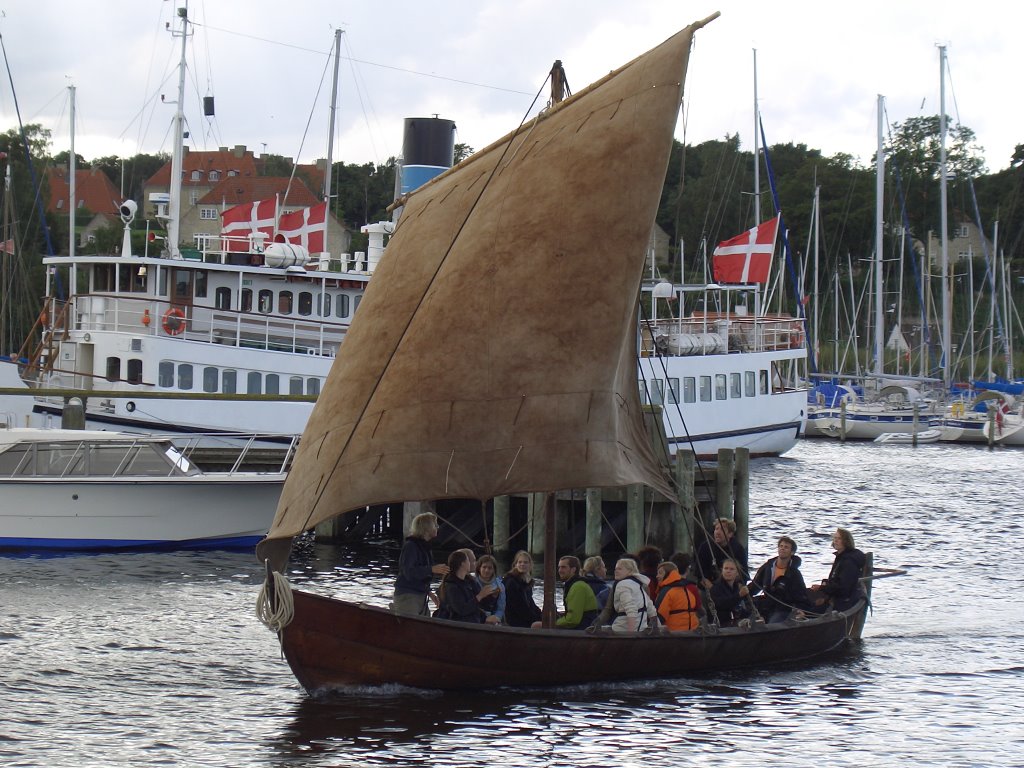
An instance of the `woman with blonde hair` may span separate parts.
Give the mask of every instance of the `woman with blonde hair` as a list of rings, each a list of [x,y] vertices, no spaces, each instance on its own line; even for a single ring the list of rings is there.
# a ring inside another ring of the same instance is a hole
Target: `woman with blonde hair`
[[[532,575],[533,563],[530,553],[521,550],[514,556],[511,569],[503,578],[506,599],[505,622],[509,626],[530,628],[535,622],[541,621],[541,610],[536,604],[533,594],[534,579]]]
[[[614,570],[615,581],[609,601],[614,613],[614,618],[611,627],[614,632],[631,633],[642,631],[656,622],[656,615],[653,603],[648,594],[649,579],[640,572],[636,561],[630,558],[623,558],[617,561]]]
[[[395,583],[392,608],[398,615],[429,616],[427,603],[432,577],[436,575],[443,576],[450,572],[446,564],[434,564],[429,542],[436,537],[439,529],[436,515],[424,512],[413,519],[399,558],[399,573]]]

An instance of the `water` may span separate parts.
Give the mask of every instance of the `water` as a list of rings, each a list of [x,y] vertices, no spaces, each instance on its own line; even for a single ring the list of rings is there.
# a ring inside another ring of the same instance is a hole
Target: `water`
[[[1024,766],[1024,680],[1021,539],[1023,453],[952,446],[878,446],[806,441],[785,458],[753,462],[751,564],[765,560],[782,532],[797,539],[808,581],[824,576],[831,561],[828,536],[838,524],[851,528],[861,548],[875,552],[877,566],[907,568],[911,575],[878,581],[863,644],[840,661],[687,679],[542,690],[504,690],[459,694],[394,689],[312,699],[300,689],[279,654],[275,638],[254,619],[253,606],[263,576],[246,553],[149,553],[54,557],[0,557],[0,766],[458,766],[483,765],[548,766],[822,765]],[[386,552],[305,545],[289,578],[298,586],[386,604],[395,549]]]

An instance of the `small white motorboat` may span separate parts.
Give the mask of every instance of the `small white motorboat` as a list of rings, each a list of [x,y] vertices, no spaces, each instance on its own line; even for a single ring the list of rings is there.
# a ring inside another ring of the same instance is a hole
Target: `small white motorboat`
[[[938,442],[942,436],[942,432],[938,429],[931,428],[921,430],[916,433],[900,432],[885,432],[876,437],[873,442],[880,443],[903,444],[912,444],[931,443]]]
[[[52,549],[71,550],[145,548],[217,548],[253,546],[266,533],[273,519],[286,475],[283,462],[279,472],[240,471],[244,455],[240,455],[230,472],[202,472],[189,457],[187,448],[181,450],[167,437],[96,431],[24,428],[0,430],[0,549]]]

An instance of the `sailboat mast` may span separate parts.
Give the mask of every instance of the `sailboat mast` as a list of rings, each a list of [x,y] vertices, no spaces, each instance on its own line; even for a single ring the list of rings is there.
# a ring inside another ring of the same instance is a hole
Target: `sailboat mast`
[[[754,156],[754,226],[758,226],[761,222],[760,209],[760,191],[759,170],[760,136],[758,95],[757,82],[757,54],[756,49],[753,49],[754,89],[754,107],[753,111],[754,117],[754,148],[753,152]]]
[[[338,81],[340,58],[340,52],[342,29],[335,29],[335,50],[334,77],[330,110],[329,115],[329,130],[327,156],[327,160],[324,179],[323,198],[327,203],[328,213],[330,212],[331,206],[332,171],[333,159],[333,147],[338,94]],[[327,240],[328,226],[324,233],[324,252],[329,251]]]
[[[820,354],[820,330],[821,316],[819,294],[819,270],[820,214],[820,185],[816,185],[814,195],[814,239],[813,262],[814,304],[814,327],[812,348],[816,357]]]
[[[69,108],[70,128],[69,151],[69,257],[75,257],[76,198],[76,174],[77,168],[74,137],[75,137],[75,99],[76,89],[73,85],[68,87],[69,93]]]
[[[184,7],[178,8],[177,12],[181,22],[181,32],[172,31],[172,36],[181,38],[181,50],[179,68],[178,90],[175,115],[172,130],[173,149],[169,190],[169,202],[167,232],[168,255],[172,258],[179,258],[179,235],[183,162],[184,120],[184,104],[186,65],[186,53],[188,33],[188,12],[187,1]]]
[[[946,149],[947,127],[945,96],[946,46],[939,46],[940,56],[940,221],[941,232],[942,332],[943,387],[948,390],[951,380],[951,339],[952,309],[949,280],[948,243],[947,230],[947,158]]]
[[[884,96],[880,94],[877,97],[877,141],[876,164],[875,237],[875,262],[874,266],[875,298],[875,328],[874,349],[875,361],[874,372],[880,377],[884,372],[884,336],[885,330],[883,304],[883,272],[882,265],[883,243],[883,203],[885,156],[883,130]]]

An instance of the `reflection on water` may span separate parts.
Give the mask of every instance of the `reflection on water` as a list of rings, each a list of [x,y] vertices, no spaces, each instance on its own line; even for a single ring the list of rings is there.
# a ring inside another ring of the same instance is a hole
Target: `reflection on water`
[[[1022,453],[941,446],[872,446],[805,442],[785,458],[753,463],[751,563],[769,557],[783,532],[797,539],[808,581],[824,576],[831,561],[828,537],[836,525],[848,526],[880,566],[909,568],[912,575],[878,581],[863,645],[828,662],[691,678],[544,690],[502,689],[465,694],[395,689],[338,692],[315,699],[304,695],[281,658],[275,637],[254,620],[253,606],[263,575],[251,554],[236,552],[143,553],[50,557],[0,556],[0,689],[5,705],[0,734],[0,764],[7,766],[155,765],[266,766],[664,765],[998,765],[1022,765],[1018,702],[1024,694],[1024,613],[1016,599],[1024,588],[1019,553]],[[397,543],[354,549],[303,542],[297,546],[288,578],[299,586],[382,605],[388,602]]]

